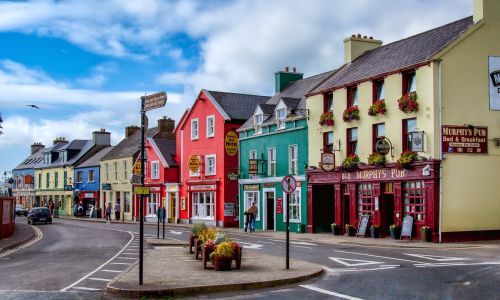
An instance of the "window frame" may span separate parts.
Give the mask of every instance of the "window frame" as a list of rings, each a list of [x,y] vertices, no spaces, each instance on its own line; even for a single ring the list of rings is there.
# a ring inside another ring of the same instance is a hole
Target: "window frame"
[[[215,115],[208,115],[206,119],[206,137],[209,138],[215,137]],[[212,129],[212,133],[210,133],[210,128]],[[210,122],[211,120],[212,124],[210,126]]]
[[[424,224],[427,218],[426,207],[426,194],[425,181],[421,180],[412,180],[408,181],[404,181],[402,184],[402,194],[403,215],[405,216],[409,215],[413,217],[414,223],[420,223]],[[417,185],[421,185],[418,188]],[[420,210],[416,209],[420,207]],[[413,182],[413,187],[411,186]],[[421,216],[419,219],[419,215]]]
[[[356,189],[357,189],[356,198],[356,212],[359,220],[362,215],[370,215],[369,220],[373,220],[374,212],[375,214],[375,187],[373,183],[358,183]]]
[[[118,162],[116,161],[114,162],[113,163],[113,168],[114,180],[117,181],[118,179]]]
[[[332,111],[333,113],[334,105],[333,92],[323,93],[324,100],[323,98],[323,112],[325,112]]]
[[[205,175],[208,176],[215,176],[216,174],[216,155],[214,154],[207,154],[209,155],[205,155]],[[211,159],[213,159],[213,172],[210,172],[209,174],[209,166],[210,168],[209,161]]]
[[[125,160],[122,161],[123,170],[124,180],[127,180],[128,172],[127,168],[128,166],[127,161]]]
[[[109,182],[109,164],[107,163],[104,164],[105,168],[105,181],[108,182]]]
[[[92,169],[88,171],[88,182],[95,182],[95,178],[94,169],[93,171]]]
[[[76,179],[75,183],[83,183],[83,172],[82,170],[78,170],[76,175]]]
[[[190,123],[191,125],[191,140],[198,140],[199,138],[199,119],[197,118],[193,118]],[[193,124],[196,124],[196,135],[194,135],[194,128]]]
[[[287,204],[288,203],[287,198],[292,196],[293,198],[294,196],[297,201],[297,203],[292,203],[292,199],[290,199],[290,207],[294,206],[298,206],[298,218],[294,218],[291,214],[289,219],[290,223],[301,223],[302,215],[301,191],[301,187],[297,187],[295,191],[291,194],[289,194],[283,193],[283,222],[286,222],[286,218],[289,211]]]
[[[372,104],[379,100],[385,101],[385,82],[384,78],[381,79],[373,80],[372,83],[373,84],[372,89],[373,90],[372,95]],[[379,96],[380,92],[380,86],[382,86],[382,89],[384,93],[383,97],[381,97]]]
[[[333,131],[323,132],[323,152],[333,152],[334,139],[334,135]],[[328,142],[328,137],[331,133],[332,138],[332,142],[330,145]]]
[[[193,210],[191,213],[191,218],[201,220],[215,220],[215,193],[209,191],[207,192],[192,192],[190,193]],[[205,206],[205,216],[200,216],[198,209],[201,206]],[[203,193],[203,197],[204,203],[200,202],[200,197]],[[197,203],[195,203],[195,198],[197,198]],[[207,198],[211,201],[207,203]],[[207,207],[209,208],[208,210],[209,214],[207,214]],[[210,197],[206,196],[210,195]]]
[[[151,161],[151,179],[160,179],[160,163],[157,159],[156,161]]]
[[[359,97],[357,85],[353,86],[351,86],[347,88],[347,108],[354,107],[352,106],[357,106],[358,104]]]
[[[285,120],[287,115],[287,108],[281,108],[276,110],[277,130],[286,128]],[[280,116],[280,112],[284,112],[284,114],[281,118]]]
[[[415,130],[417,127],[417,119],[416,117],[414,118],[407,118],[402,120],[402,148],[403,152],[409,150],[410,150],[410,145],[409,134],[415,131],[409,131],[408,126],[409,121],[414,121],[415,123]]]
[[[245,208],[244,206],[244,211],[246,211],[250,208],[253,201],[255,201],[258,209],[257,218],[256,216],[256,221],[260,221],[261,219],[260,214],[261,216],[260,209],[260,191],[245,191],[244,194],[244,202]],[[256,195],[256,198],[254,198],[248,197],[251,195]]]
[[[276,177],[277,172],[276,155],[276,147],[269,147],[267,150],[268,158],[268,162],[267,175],[270,177]],[[274,167],[274,174],[272,171]]]
[[[288,146],[288,174],[297,176],[299,172],[299,168],[298,164],[299,158],[298,159],[299,153],[298,144],[293,144]],[[295,158],[294,159],[292,153],[296,154]]]
[[[377,123],[372,125],[372,152],[376,152],[376,143],[379,138],[384,137],[385,137],[385,122],[380,122],[382,123]],[[382,125],[383,125],[384,129],[384,135],[379,135],[379,126]]]
[[[402,80],[402,95],[404,95],[412,93],[416,93],[417,88],[416,75],[416,70],[411,70],[403,73]],[[414,85],[411,85],[410,77],[414,79],[414,81],[415,88],[412,92],[411,87]]]
[[[352,155],[358,155],[358,146],[359,132],[357,127],[354,127],[346,129],[346,139],[347,143],[346,144],[346,152],[347,156]],[[356,140],[352,140],[352,133],[355,129],[356,133]]]

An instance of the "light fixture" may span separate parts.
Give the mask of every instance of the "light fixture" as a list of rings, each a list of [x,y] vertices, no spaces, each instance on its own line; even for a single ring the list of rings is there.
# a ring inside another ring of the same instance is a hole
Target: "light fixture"
[[[305,109],[297,108],[296,109],[292,109],[290,115],[289,113],[288,118],[296,118],[300,116],[296,113],[298,112],[302,114],[300,115],[307,117],[305,118],[309,119],[309,109]]]

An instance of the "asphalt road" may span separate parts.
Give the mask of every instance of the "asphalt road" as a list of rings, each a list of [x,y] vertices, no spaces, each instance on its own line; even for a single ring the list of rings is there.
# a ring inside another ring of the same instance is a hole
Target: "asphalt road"
[[[402,299],[500,299],[500,248],[436,249],[416,249],[384,248],[323,244],[312,241],[291,239],[291,257],[320,264],[327,270],[326,275],[313,281],[279,289],[254,291],[246,293],[217,294],[200,298],[263,299]],[[38,225],[43,233],[42,240],[25,249],[0,259],[0,299],[93,299],[100,298],[107,282],[136,261],[138,250],[138,225],[128,224],[108,224],[56,219],[53,225]],[[283,257],[285,250],[284,233],[282,238],[270,238],[243,233],[233,235],[245,248]],[[167,227],[166,234],[168,238],[187,240],[188,232],[187,228]],[[145,225],[145,233],[149,236],[156,236],[156,227]]]

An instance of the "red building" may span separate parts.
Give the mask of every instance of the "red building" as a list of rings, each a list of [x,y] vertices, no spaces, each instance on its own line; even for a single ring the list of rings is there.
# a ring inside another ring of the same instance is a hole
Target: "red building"
[[[203,222],[212,225],[225,227],[238,226],[238,220],[236,215],[238,202],[238,178],[233,175],[238,175],[238,137],[236,130],[252,115],[256,105],[265,103],[270,97],[202,90],[189,111],[185,113],[176,129],[178,158],[181,181],[179,211],[180,222],[185,223]]]

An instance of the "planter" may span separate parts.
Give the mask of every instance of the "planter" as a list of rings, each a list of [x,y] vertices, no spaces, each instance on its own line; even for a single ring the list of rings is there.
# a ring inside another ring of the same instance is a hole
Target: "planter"
[[[195,237],[194,235],[190,235],[189,238],[189,253],[194,253],[193,249],[195,242]]]
[[[400,239],[401,232],[401,228],[399,227],[395,227],[397,228],[390,228],[390,233],[392,238],[395,239]]]
[[[215,255],[213,258],[214,267],[215,271],[230,271],[231,269],[232,259],[234,258],[230,257],[222,256]]]
[[[195,257],[197,260],[198,258],[201,254],[202,249],[201,248],[203,243],[199,240],[200,239],[195,238],[194,243],[195,251],[194,249]]]
[[[423,242],[432,242],[432,232],[430,231],[422,231],[421,234],[421,238]]]
[[[380,228],[378,227],[370,227],[370,231],[372,239],[373,238],[379,238],[380,236]]]
[[[353,237],[356,235],[356,228],[353,226],[346,226],[345,228],[346,234],[345,232],[346,236]]]
[[[242,253],[242,247],[238,246],[235,250],[233,259],[235,260],[236,268],[236,269],[240,269],[241,265]]]
[[[203,268],[206,269],[207,269],[207,263],[210,259],[209,258],[210,255],[213,251],[213,249],[210,249],[204,246],[202,248],[202,252],[201,257],[202,255]]]
[[[331,230],[333,235],[339,235],[340,230],[339,226],[331,226]]]

